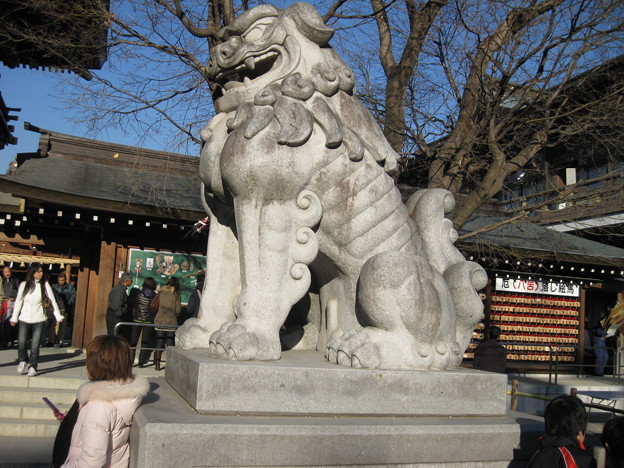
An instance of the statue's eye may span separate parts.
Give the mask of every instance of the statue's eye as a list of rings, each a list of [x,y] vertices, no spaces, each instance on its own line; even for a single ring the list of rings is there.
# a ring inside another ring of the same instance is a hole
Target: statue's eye
[[[266,26],[264,25],[260,25],[253,28],[246,33],[243,37],[243,41],[246,43],[251,43],[255,42],[261,38],[263,34],[264,30]]]
[[[274,19],[262,19],[255,22],[242,36],[243,41],[246,43],[252,43],[258,41],[263,35],[268,25],[272,23]]]

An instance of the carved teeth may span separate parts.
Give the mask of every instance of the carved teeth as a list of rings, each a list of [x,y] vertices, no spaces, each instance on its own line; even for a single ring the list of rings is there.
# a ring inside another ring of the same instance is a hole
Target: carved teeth
[[[224,88],[226,91],[233,88],[240,87],[244,86],[244,84],[236,81],[228,81],[224,86]]]
[[[255,61],[254,57],[250,57],[244,60],[244,62],[246,68],[252,71],[255,70]]]
[[[226,82],[223,86],[223,91],[225,92],[234,88],[243,86],[248,87],[252,85],[252,81],[249,77],[244,76],[245,70],[254,71],[257,63],[261,62],[268,58],[276,57],[277,56],[280,61],[281,55],[274,51],[269,51],[257,57],[249,57],[246,59],[235,68],[221,71],[216,75],[215,80],[216,81],[221,83],[227,79],[233,76],[234,79]],[[243,78],[243,82],[235,81],[242,76]]]

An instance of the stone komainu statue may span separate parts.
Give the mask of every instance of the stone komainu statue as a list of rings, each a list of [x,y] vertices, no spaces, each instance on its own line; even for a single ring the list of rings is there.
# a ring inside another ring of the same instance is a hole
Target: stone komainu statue
[[[205,186],[205,205],[211,217],[206,280],[199,319],[191,319],[177,331],[178,343],[183,348],[209,348],[211,356],[234,360],[278,360],[281,353],[279,330],[294,305],[310,296],[304,342],[323,352],[329,360],[345,366],[394,369],[444,369],[458,367],[472,331],[482,314],[482,304],[475,290],[485,286],[486,274],[478,264],[466,261],[453,244],[458,235],[445,215],[454,208],[453,195],[442,189],[418,191],[404,205],[390,175],[395,171],[397,157],[367,109],[353,95],[355,75],[328,44],[333,32],[308,3],[297,3],[282,10],[262,5],[246,12],[220,31],[224,42],[215,48],[207,68],[216,86],[216,115],[202,131],[201,177]]]

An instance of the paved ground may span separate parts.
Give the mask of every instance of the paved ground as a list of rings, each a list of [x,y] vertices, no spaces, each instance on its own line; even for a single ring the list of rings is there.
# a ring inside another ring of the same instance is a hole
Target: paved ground
[[[85,364],[85,355],[83,351],[72,348],[47,348],[41,347],[40,360],[38,367],[38,372],[40,377],[53,377],[76,378],[87,380]],[[17,375],[16,370],[18,362],[17,353],[17,348],[0,350],[0,377],[4,375]],[[152,363],[149,366],[141,369],[135,367],[134,372],[150,377],[164,377],[164,370],[157,373]]]

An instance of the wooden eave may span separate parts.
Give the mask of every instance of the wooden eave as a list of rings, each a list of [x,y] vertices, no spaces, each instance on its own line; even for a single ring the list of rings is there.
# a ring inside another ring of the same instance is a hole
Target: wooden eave
[[[143,216],[164,219],[191,221],[194,222],[205,217],[205,213],[188,210],[172,209],[107,200],[62,193],[36,187],[15,183],[9,180],[0,178],[0,190],[6,192],[22,197],[46,203],[53,203],[70,206],[77,208],[111,212],[133,216]]]
[[[514,247],[503,247],[488,245],[488,253],[484,255],[492,257],[514,257],[523,258],[524,260],[531,259],[547,260],[559,263],[570,263],[582,265],[606,267],[611,267],[619,269],[624,269],[624,259],[608,257],[592,256],[582,253],[576,254],[539,250],[531,250]],[[477,244],[460,242],[458,248],[463,251],[480,255],[484,254]],[[496,255],[499,251],[501,255]]]

